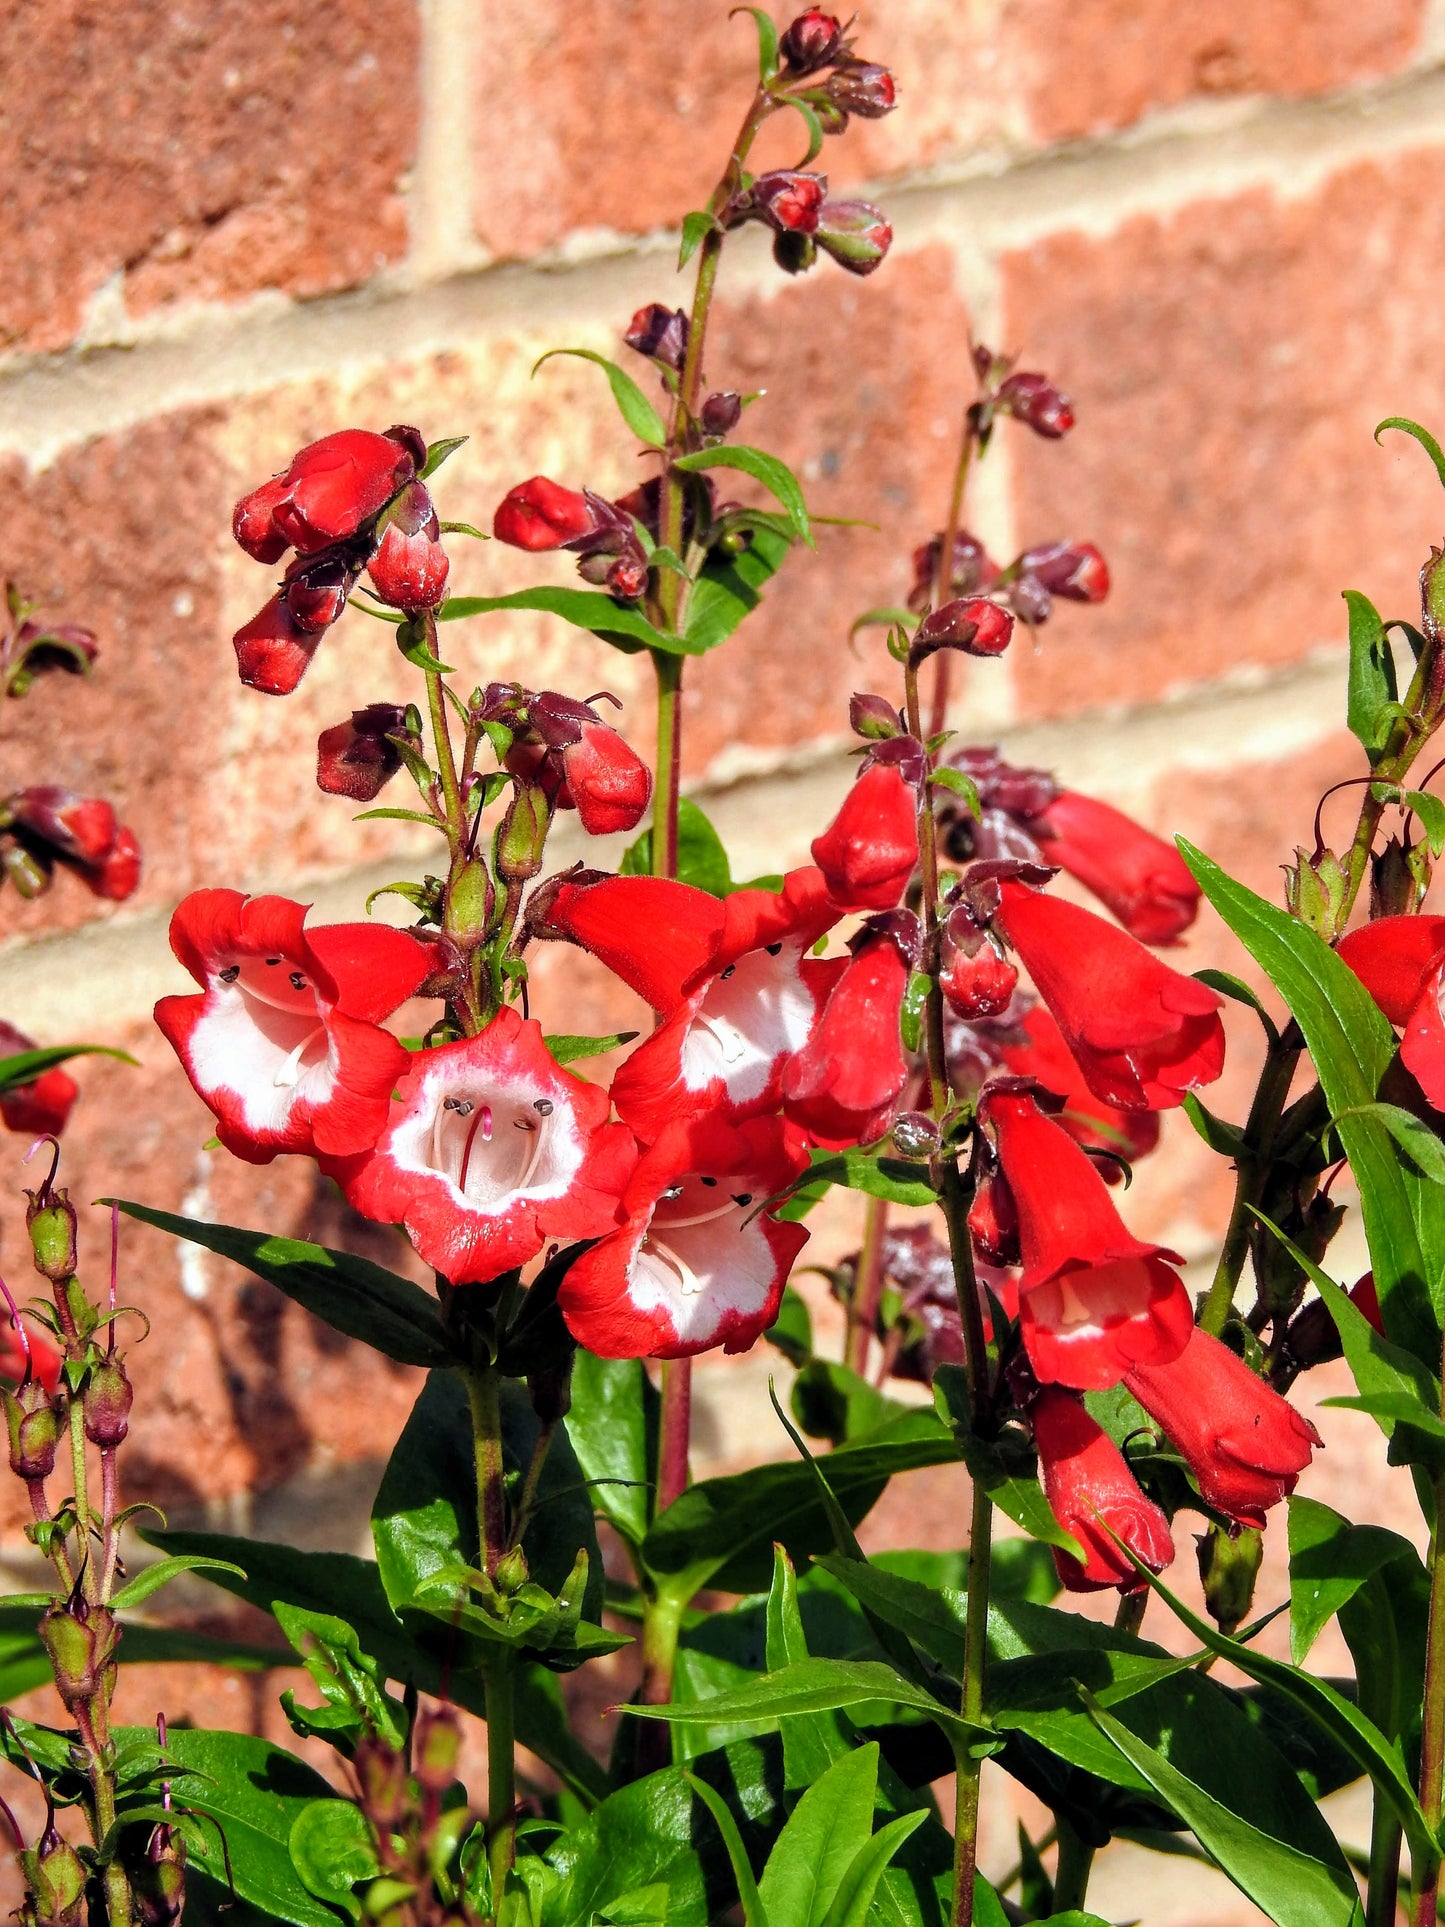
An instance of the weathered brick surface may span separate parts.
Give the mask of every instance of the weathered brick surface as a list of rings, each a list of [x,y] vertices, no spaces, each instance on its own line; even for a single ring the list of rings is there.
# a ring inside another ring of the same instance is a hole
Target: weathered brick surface
[[[1049,630],[1040,653],[1014,655],[1019,698],[1031,712],[1053,714],[1114,702],[1137,703],[1244,668],[1283,664],[1346,634],[1340,589],[1361,587],[1390,615],[1416,615],[1415,574],[1441,528],[1437,487],[1423,454],[1399,436],[1374,449],[1370,433],[1383,416],[1405,412],[1428,422],[1445,414],[1444,337],[1432,269],[1445,235],[1445,148],[1348,168],[1302,198],[1279,199],[1263,191],[1185,207],[1170,218],[1137,216],[1103,239],[1066,231],[1004,261],[1005,338],[1025,348],[1028,365],[1050,368],[1078,399],[1079,426],[1061,446],[1015,440],[1017,530],[1024,543],[1066,534],[1099,541],[1114,568],[1111,601],[1088,620]]]
[[[183,299],[235,299],[268,287],[303,296],[357,284],[405,250],[407,225],[399,188],[414,151],[419,21],[411,0],[305,8],[290,0],[170,4],[157,0],[107,9],[82,0],[18,0],[0,20],[0,69],[7,79],[0,107],[0,169],[9,183],[5,286],[0,291],[0,343],[55,349],[73,339],[90,298],[114,276],[135,313]]]

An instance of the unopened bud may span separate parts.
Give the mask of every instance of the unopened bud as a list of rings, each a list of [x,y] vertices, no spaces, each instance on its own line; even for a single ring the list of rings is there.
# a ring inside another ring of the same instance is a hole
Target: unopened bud
[[[703,402],[699,418],[701,427],[706,435],[720,438],[730,433],[737,425],[742,413],[741,395],[732,391],[723,391],[709,395]]]
[[[867,119],[881,119],[892,111],[898,99],[893,74],[885,67],[877,64],[850,60],[837,67],[826,83],[827,98],[834,107],[848,114]]]
[[[1262,1533],[1255,1528],[1238,1528],[1233,1532],[1216,1524],[1196,1540],[1198,1563],[1207,1608],[1224,1634],[1231,1635],[1250,1610],[1262,1557]]]
[[[511,802],[496,832],[494,859],[497,875],[506,883],[526,881],[540,874],[551,812],[543,789],[537,785],[518,782]]]
[[[1059,541],[1025,550],[1017,560],[1021,575],[1035,578],[1051,595],[1082,602],[1100,602],[1107,596],[1110,585],[1109,570],[1104,556],[1094,544]]]
[[[850,726],[856,735],[870,741],[882,741],[892,739],[904,733],[904,724],[900,713],[884,698],[874,694],[856,693],[850,698],[849,713]]]
[[[528,1563],[520,1546],[514,1546],[501,1556],[495,1572],[495,1583],[502,1594],[511,1595],[527,1582],[529,1575]]]
[[[1071,400],[1043,374],[1020,372],[1008,376],[998,391],[997,408],[1023,422],[1041,436],[1051,439],[1061,438],[1073,428],[1075,419]]]
[[[1413,914],[1419,909],[1429,887],[1432,865],[1428,843],[1421,843],[1408,846],[1392,834],[1383,850],[1371,858],[1370,917],[1372,921],[1384,917]]]
[[[689,336],[689,318],[684,311],[671,309],[653,302],[635,312],[623,341],[637,353],[679,372],[684,366]]]
[[[344,611],[358,574],[354,564],[338,556],[324,556],[318,559],[298,558],[287,572],[284,594],[286,607],[295,626],[306,634],[319,634],[334,624]]]
[[[904,1112],[895,1120],[892,1133],[894,1145],[901,1155],[908,1158],[923,1159],[930,1158],[939,1150],[940,1136],[937,1122],[926,1113],[918,1111]]]
[[[128,1418],[134,1396],[131,1384],[120,1360],[109,1357],[92,1370],[86,1383],[83,1399],[84,1430],[87,1439],[101,1448],[113,1448],[124,1442],[128,1431]]]
[[[1286,901],[1290,914],[1330,942],[1335,938],[1345,898],[1345,879],[1338,857],[1328,849],[1313,855],[1301,847],[1296,850],[1296,863],[1285,867]]]
[[[1011,639],[1014,623],[1013,616],[994,602],[980,598],[961,598],[944,604],[923,620],[914,638],[909,658],[916,664],[943,647],[957,648],[971,655],[993,657],[1002,654]]]
[[[821,210],[816,231],[816,244],[841,266],[855,275],[865,276],[875,271],[887,254],[893,239],[891,224],[879,208],[863,200],[828,200]]]
[[[37,1927],[80,1927],[87,1877],[85,1867],[74,1850],[52,1826],[48,1827],[37,1848],[20,1854],[22,1869],[31,1892]]]
[[[779,233],[810,235],[816,232],[827,191],[827,176],[799,170],[777,170],[758,176],[739,205],[739,218],[759,218]]]
[[[132,1891],[141,1927],[176,1927],[183,1914],[185,1898],[185,1847],[183,1837],[172,1827],[162,1824],[153,1829],[143,1866],[132,1875]]]
[[[51,876],[49,869],[31,852],[9,837],[0,841],[0,869],[25,900],[32,900],[43,894],[50,886]]]
[[[483,939],[490,924],[495,902],[495,892],[485,863],[474,859],[464,865],[460,872],[451,879],[447,892],[443,923],[445,934],[464,951],[472,949]]]
[[[47,1478],[54,1469],[60,1432],[60,1420],[39,1381],[33,1380],[15,1393],[1,1392],[8,1435],[11,1471],[25,1481]]]
[[[779,233],[774,236],[773,257],[777,266],[790,275],[795,275],[808,271],[815,265],[817,257],[817,245],[812,236],[798,233]]]
[[[609,565],[604,579],[605,585],[611,595],[618,600],[632,602],[640,600],[646,594],[649,574],[648,566],[641,554],[622,554]]]
[[[455,1715],[447,1706],[419,1714],[412,1738],[413,1773],[422,1791],[440,1795],[445,1792],[455,1780],[461,1745],[461,1730]]]
[[[825,66],[836,57],[842,46],[843,28],[838,18],[819,8],[809,8],[793,20],[780,37],[779,52],[788,69],[795,74],[808,74]]]
[[[49,1657],[57,1690],[66,1708],[71,1710],[100,1691],[120,1637],[120,1628],[112,1612],[102,1605],[85,1608],[85,1618],[59,1605],[46,1610],[37,1629]]]
[[[952,947],[939,981],[944,995],[953,1012],[967,1023],[999,1015],[1007,1008],[1018,982],[1018,969],[986,938],[975,938],[972,947],[967,943]]]
[[[26,1217],[36,1271],[53,1283],[60,1283],[73,1276],[77,1267],[77,1215],[65,1187],[57,1190],[47,1184],[38,1191],[26,1191],[28,1202]]]

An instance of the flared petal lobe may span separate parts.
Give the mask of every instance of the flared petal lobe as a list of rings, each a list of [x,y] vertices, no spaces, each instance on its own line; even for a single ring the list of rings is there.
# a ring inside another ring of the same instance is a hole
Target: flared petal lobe
[[[1045,1494],[1057,1520],[1086,1550],[1086,1564],[1058,1548],[1053,1555],[1061,1582],[1072,1592],[1116,1587],[1125,1592],[1139,1589],[1146,1582],[1116,1542],[1116,1537],[1155,1573],[1171,1564],[1174,1550],[1168,1518],[1143,1492],[1119,1449],[1075,1397],[1046,1387],[1029,1409]]]
[[[855,781],[831,826],[812,843],[812,854],[834,899],[850,909],[889,910],[899,903],[918,861],[917,792],[893,765],[875,764],[865,769]]]
[[[1433,1107],[1445,1108],[1445,1019],[1442,1015],[1442,996],[1445,992],[1445,917],[1399,916],[1380,919],[1345,935],[1338,947],[1339,954],[1352,968],[1391,1023],[1402,1031],[1401,1057]]]

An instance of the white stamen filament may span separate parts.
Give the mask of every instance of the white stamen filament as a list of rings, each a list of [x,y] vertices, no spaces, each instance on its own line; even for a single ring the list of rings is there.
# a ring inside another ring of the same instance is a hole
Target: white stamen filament
[[[1069,1273],[1064,1273],[1057,1278],[1056,1283],[1060,1293],[1062,1317],[1060,1322],[1064,1330],[1095,1323],[1095,1314],[1069,1281]]]
[[[705,1289],[704,1283],[686,1262],[654,1235],[649,1233],[642,1247],[671,1269],[677,1277],[680,1289],[684,1296],[699,1296]]]
[[[735,1025],[724,1021],[720,1024],[699,1013],[692,1020],[693,1026],[702,1028],[710,1035],[717,1046],[724,1064],[731,1065],[742,1061],[747,1051],[747,1042]]]
[[[301,1060],[316,1038],[324,1034],[325,1025],[318,1025],[293,1048],[274,1073],[273,1083],[277,1088],[288,1089],[293,1088],[299,1083],[301,1074]]]

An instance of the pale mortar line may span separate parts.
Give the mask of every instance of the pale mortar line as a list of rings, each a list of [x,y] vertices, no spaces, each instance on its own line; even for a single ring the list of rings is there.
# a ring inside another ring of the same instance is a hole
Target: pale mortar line
[[[332,374],[342,365],[373,367],[469,345],[506,330],[554,333],[656,297],[676,241],[674,235],[575,237],[553,257],[465,272],[418,287],[413,265],[380,276],[366,289],[298,305],[275,293],[235,306],[198,306],[140,321],[124,344],[50,357],[16,358],[0,376],[0,452],[13,451],[42,467],[67,446],[170,412]],[[976,254],[966,279],[978,279],[977,251],[996,254],[1065,227],[1105,234],[1136,213],[1169,213],[1187,202],[1265,187],[1285,197],[1302,196],[1351,163],[1445,142],[1445,71],[1433,70],[1340,97],[1304,102],[1256,101],[1195,106],[1156,116],[1119,136],[1028,154],[996,147],[956,166],[917,173],[880,186],[904,249],[938,242]],[[740,292],[775,289],[778,281],[761,238],[751,234],[729,256],[729,285]],[[466,0],[432,0],[447,11]]]
[[[1201,773],[1284,759],[1322,742],[1342,728],[1341,653],[1333,649],[1282,675],[1217,684],[1146,708],[1116,710],[988,732],[1011,760],[1053,769],[1068,783],[1102,791],[1128,807],[1179,772]],[[152,910],[45,937],[17,940],[0,951],[0,1013],[18,1016],[28,1031],[45,1041],[64,1041],[80,1030],[90,1040],[114,1039],[144,1020],[157,997],[190,988],[190,979],[170,955],[166,937],[167,913]],[[754,752],[714,766],[709,782],[695,791],[719,830],[740,878],[808,861],[808,840],[835,810],[856,766],[842,753],[852,742],[837,738],[784,756]],[[250,891],[278,890],[314,903],[316,922],[356,920],[368,893],[406,870],[410,854],[402,849],[383,862],[310,880],[260,875],[236,882]],[[558,869],[581,857],[603,868],[616,865],[627,838],[585,839],[574,819],[564,819],[549,851]],[[397,898],[381,898],[376,913],[387,921],[405,922],[408,912]]]
[[[421,0],[422,46],[418,151],[409,193],[411,241],[405,268],[408,276],[423,282],[486,265],[488,253],[477,241],[471,221],[472,156],[474,127],[474,74],[479,24],[477,0]]]

